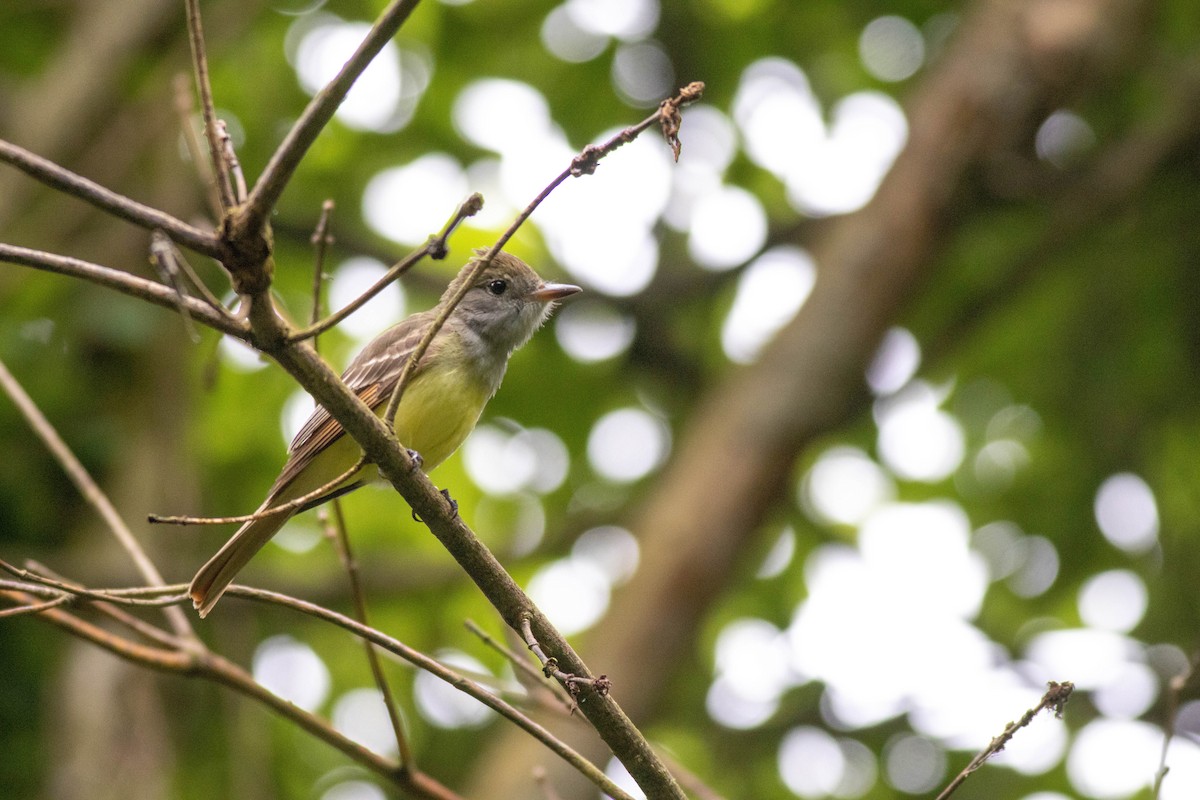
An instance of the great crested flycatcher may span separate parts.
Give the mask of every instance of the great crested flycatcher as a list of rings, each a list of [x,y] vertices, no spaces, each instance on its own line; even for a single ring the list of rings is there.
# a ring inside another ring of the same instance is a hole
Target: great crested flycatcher
[[[436,335],[407,385],[394,417],[394,431],[401,444],[419,453],[424,471],[430,471],[450,456],[473,430],[487,401],[497,392],[511,354],[525,343],[548,317],[557,301],[580,291],[577,286],[544,282],[526,263],[501,251],[477,277]],[[292,441],[287,462],[256,514],[313,493],[353,467],[363,451],[322,406],[318,406]],[[469,277],[474,260],[462,269],[433,309],[413,315],[383,332],[364,347],[341,376],[346,385],[382,417],[406,362],[443,307]],[[295,512],[312,507],[380,478],[376,468],[368,464],[337,486],[299,508],[247,521],[199,571],[190,583],[189,594],[201,617],[207,616],[237,574]]]

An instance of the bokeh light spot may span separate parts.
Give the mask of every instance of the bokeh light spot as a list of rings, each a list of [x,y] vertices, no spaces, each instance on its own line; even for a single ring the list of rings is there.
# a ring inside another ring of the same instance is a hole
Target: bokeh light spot
[[[1153,492],[1143,479],[1131,473],[1118,473],[1106,479],[1099,488],[1094,503],[1094,511],[1097,523],[1101,531],[1110,542],[1123,550],[1134,553],[1145,552],[1157,543],[1159,520],[1157,505]]]
[[[1058,577],[1060,561],[1056,547],[1050,540],[1041,536],[1029,536],[1019,542],[1020,554],[1020,564],[1016,571],[1007,577],[1006,582],[1009,588],[1020,597],[1036,597],[1049,589]]]
[[[607,577],[593,561],[587,559],[567,558],[552,562],[539,569],[528,582],[527,592],[536,605],[544,609],[551,622],[565,635],[571,635],[587,629],[598,621],[607,610],[610,598],[610,583]]]
[[[652,107],[676,92],[674,68],[666,51],[659,43],[652,41],[640,41],[635,43],[620,45],[614,56],[612,66],[612,79],[617,92],[626,102],[636,107]]]
[[[431,153],[420,157],[406,165],[385,170],[372,177],[364,192],[363,209],[365,221],[378,233],[397,242],[413,245],[424,243],[429,236],[439,231],[468,193],[466,176],[456,160],[444,153]]]
[[[414,698],[417,709],[433,726],[449,729],[480,727],[492,717],[492,711],[478,701],[428,672],[421,670],[416,673],[414,684]],[[446,650],[436,653],[435,658],[447,666],[464,673],[469,677],[488,676],[489,672],[483,664],[471,656],[456,650]]]
[[[307,711],[314,711],[327,699],[331,684],[330,674],[325,664],[308,645],[287,635],[277,635],[264,640],[256,649],[252,659],[252,671],[255,681],[276,695]]]
[[[690,255],[700,266],[715,270],[729,269],[745,262],[761,249],[766,240],[767,228],[766,216],[759,199],[746,190],[733,186],[725,186],[706,194],[696,202],[689,228],[688,249]]]
[[[634,408],[626,408],[609,412],[597,421],[589,435],[587,449],[589,462],[595,471],[604,477],[617,482],[634,481],[650,473],[665,459],[670,445],[669,433],[662,422],[645,410]]]
[[[343,781],[332,786],[321,795],[321,800],[386,800],[386,794],[376,785],[363,781]]]
[[[721,337],[724,350],[732,360],[744,363],[752,361],[765,343],[794,316],[809,296],[816,278],[816,267],[808,253],[796,247],[784,246],[767,251],[752,262],[739,278],[733,305],[722,326]]]
[[[405,315],[405,297],[401,286],[396,282],[392,282],[338,326],[338,330],[354,336],[360,347],[387,327],[401,320]],[[368,257],[354,257],[342,262],[335,270],[329,290],[329,306],[334,309],[340,309],[354,300],[383,277],[388,268],[383,263]]]
[[[921,348],[915,336],[905,328],[893,327],[886,332],[867,370],[866,377],[868,384],[874,393],[879,396],[894,394],[905,386],[915,375],[921,363]]]
[[[933,483],[949,477],[960,465],[965,453],[965,435],[957,419],[939,407],[937,395],[928,387],[913,383],[904,392],[876,402],[876,417],[879,430],[879,451],[883,462],[898,475],[908,479]]]
[[[912,76],[923,64],[925,56],[925,44],[921,31],[911,21],[899,16],[890,15],[876,18],[866,25],[859,39],[859,54],[866,69],[878,79],[891,82],[900,81]]]
[[[576,360],[585,363],[593,363],[613,358],[625,351],[632,342],[636,331],[636,323],[632,317],[622,313],[607,303],[596,300],[584,300],[571,303],[557,314],[554,326],[555,336],[565,352]]]
[[[584,531],[572,546],[571,553],[572,557],[594,564],[601,570],[609,581],[615,584],[623,583],[631,578],[636,571],[640,558],[640,549],[636,538],[626,529],[611,525],[604,525]]]
[[[936,788],[942,781],[946,767],[946,756],[943,750],[925,737],[904,734],[893,737],[887,744],[884,753],[885,774],[889,783],[898,790],[911,794],[923,794]]]
[[[1070,167],[1080,162],[1085,154],[1091,150],[1096,141],[1096,136],[1091,126],[1080,115],[1061,109],[1051,114],[1040,126],[1035,137],[1035,147],[1038,157],[1061,169]]]
[[[837,741],[828,732],[815,727],[805,726],[792,729],[784,736],[779,749],[779,771],[784,782],[793,793],[806,798],[821,798],[833,794],[842,782],[846,766],[843,752]]]
[[[573,16],[567,6],[560,5],[551,10],[543,22],[540,31],[541,41],[548,52],[563,61],[570,63],[581,63],[589,61],[600,55],[608,45],[609,37],[599,34],[580,25]]]
[[[1127,570],[1110,570],[1089,577],[1080,589],[1078,603],[1080,616],[1084,623],[1090,627],[1120,632],[1130,632],[1141,620],[1148,606],[1148,592],[1144,582],[1139,576]]]
[[[881,505],[895,497],[895,487],[889,476],[862,449],[846,446],[838,446],[826,451],[819,456],[801,483],[801,503],[817,518],[828,523],[852,525],[859,524]]]
[[[344,735],[375,752],[386,755],[396,755],[397,745],[389,714],[381,693],[375,688],[361,688],[345,692],[334,704],[331,716],[334,727]]]
[[[658,0],[567,0],[563,7],[573,20],[583,29],[597,35],[616,37],[628,41],[641,39],[653,33],[658,24],[660,12]]]

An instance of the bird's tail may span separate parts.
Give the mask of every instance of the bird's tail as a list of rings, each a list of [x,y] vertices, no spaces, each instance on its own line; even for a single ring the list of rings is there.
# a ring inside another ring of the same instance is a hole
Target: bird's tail
[[[240,571],[249,561],[288,520],[295,511],[278,513],[250,521],[244,524],[214,556],[200,568],[189,586],[189,595],[201,618],[206,617]],[[265,502],[260,512],[268,506]]]

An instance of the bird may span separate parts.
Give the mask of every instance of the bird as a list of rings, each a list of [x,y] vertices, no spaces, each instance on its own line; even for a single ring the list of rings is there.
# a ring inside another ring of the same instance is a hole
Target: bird
[[[581,291],[577,285],[544,282],[532,268],[515,256],[500,250],[476,277],[470,275],[485,252],[480,250],[459,272],[434,308],[413,314],[379,334],[358,353],[341,376],[348,388],[382,417],[405,364],[435,319],[468,280],[471,284],[430,344],[407,384],[395,414],[393,431],[426,473],[434,469],[456,451],[474,428],[487,403],[499,389],[511,354],[527,342],[549,317],[559,301]],[[368,463],[334,488],[300,506],[263,517],[260,513],[317,492],[354,466],[363,451],[325,408],[319,404],[292,440],[285,465],[258,510],[193,577],[188,593],[201,618],[206,617],[242,568],[292,516],[380,478],[377,468]]]

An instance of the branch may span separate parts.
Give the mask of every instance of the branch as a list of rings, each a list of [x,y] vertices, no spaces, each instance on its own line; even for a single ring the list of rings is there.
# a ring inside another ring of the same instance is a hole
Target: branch
[[[0,568],[42,586],[14,585],[8,581],[0,581],[0,595],[19,604],[15,607],[23,613],[39,613],[45,619],[121,657],[146,667],[208,679],[224,684],[273,709],[358,762],[397,783],[403,775],[420,775],[409,764],[394,763],[342,736],[325,721],[270,693],[238,666],[209,650],[191,654],[180,649],[147,647],[106,631],[56,608],[62,602],[81,601],[130,605],[141,604],[135,596],[152,592],[172,592],[143,602],[169,606],[189,600],[177,587],[139,587],[129,590],[90,590],[37,575],[0,561]],[[482,686],[407,645],[367,625],[326,608],[283,594],[232,584],[226,594],[292,609],[342,628],[372,646],[378,646],[455,687],[500,714],[537,739],[615,800],[633,799],[599,769],[526,715]],[[60,602],[38,602],[39,597]]]
[[[59,464],[83,497],[101,517],[118,542],[130,557],[138,571],[149,584],[160,587],[165,584],[162,576],[107,497],[5,365],[0,360],[0,388],[8,395],[34,432]],[[167,609],[164,613],[178,636],[199,643],[187,617],[181,609]]]
[[[302,600],[273,592],[235,585],[227,591],[227,595],[238,596],[283,606],[334,624],[436,676],[500,714],[531,735],[574,767],[615,800],[633,800],[630,796],[614,783],[600,770],[544,728],[487,689],[437,661],[385,634],[338,613]]]
[[[221,135],[215,111],[211,86],[209,79],[207,60],[198,0],[186,0],[185,4],[194,77],[201,106],[205,133],[209,148],[215,184],[222,210],[233,207],[235,201]]]
[[[8,244],[0,243],[0,261],[31,267],[49,272],[80,278],[171,310],[186,309],[193,319],[221,332],[245,341],[249,339],[250,331],[245,323],[193,297],[182,297],[170,287],[123,271],[74,258]]]
[[[368,302],[376,295],[426,256],[439,261],[447,255],[447,239],[463,220],[477,213],[482,207],[484,198],[478,193],[474,193],[461,204],[441,232],[427,241],[426,245],[397,262],[374,284],[348,304],[319,322],[315,320],[317,305],[314,299],[314,322],[289,336],[290,341],[295,342],[316,337],[338,324]],[[319,272],[314,284],[314,298],[319,295]],[[319,254],[323,257],[323,250],[318,250]]]
[[[401,495],[475,583],[513,631],[527,630],[554,660],[558,675],[575,697],[585,691],[587,702],[579,703],[583,713],[648,797],[685,798],[682,790],[631,720],[608,694],[608,679],[594,677],[581,658],[510,576],[496,558],[457,514],[452,514],[443,497],[398,442],[383,419],[390,419],[414,367],[436,332],[471,283],[467,279],[457,295],[449,301],[407,363],[382,419],[376,415],[338,379],[329,366],[308,345],[291,343],[293,335],[270,307],[268,294],[252,297],[249,314],[256,345],[269,354],[305,388],[363,448],[366,457]],[[589,146],[532,201],[475,267],[481,271],[551,191],[569,177],[593,173],[599,160],[656,122],[678,112],[678,107],[697,98],[704,85],[695,82],[641,123],[621,133],[602,146]]]
[[[162,211],[145,205],[112,191],[7,141],[0,140],[0,161],[8,163],[48,186],[69,195],[83,200],[112,215],[149,230],[160,229],[175,242],[198,253],[216,258],[221,255],[221,248],[215,235],[196,228]]]
[[[340,501],[335,499],[331,504],[334,518],[331,524],[326,516],[325,533],[332,541],[347,575],[356,620],[366,627],[370,626],[365,596],[359,577],[358,563],[351,546]],[[365,653],[371,673],[385,705],[396,742],[401,764],[411,767],[415,764],[396,699],[384,674],[379,655],[374,644],[364,640]]]
[[[1168,758],[1171,743],[1175,735],[1181,696],[1196,675],[1198,656],[1193,656],[1184,668],[1169,680],[1165,700],[1166,710],[1163,725],[1163,740],[1159,766],[1154,779],[1152,797],[1156,800],[1160,797],[1162,785],[1169,771]]]
[[[237,212],[230,225],[235,238],[256,236],[261,230],[299,164],[324,127],[331,119],[355,81],[411,14],[420,0],[393,0],[373,26],[358,48],[335,78],[314,97],[273,155],[243,206]]]
[[[995,754],[999,753],[1020,729],[1026,727],[1041,710],[1048,708],[1053,709],[1056,717],[1061,718],[1064,709],[1074,689],[1074,684],[1070,681],[1061,683],[1050,681],[1046,692],[1037,706],[1028,710],[1016,723],[1010,722],[1000,734],[992,740],[986,748],[974,757],[971,761],[935,799],[946,800],[973,773]]]
[[[314,248],[314,262],[312,292],[312,305],[310,317],[310,327],[316,325],[320,320],[322,304],[321,295],[321,290],[325,272],[325,260],[328,248],[334,242],[334,238],[330,230],[331,220],[335,205],[331,198],[324,201],[319,219],[310,241]],[[312,337],[314,350],[318,349],[317,333],[313,333]]]
[[[594,174],[601,159],[610,154],[622,145],[634,140],[642,132],[658,121],[677,158],[679,150],[679,108],[701,99],[705,85],[697,80],[680,89],[679,95],[662,102],[658,111],[637,124],[623,130],[601,145],[589,145],[525,207],[496,242],[475,264],[469,276],[444,306],[410,356],[402,371],[385,412],[384,419],[393,419],[408,383],[431,343],[461,300],[471,288],[477,276],[483,272],[516,232],[550,194],[568,178]]]

